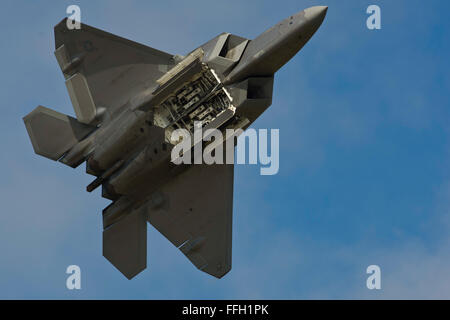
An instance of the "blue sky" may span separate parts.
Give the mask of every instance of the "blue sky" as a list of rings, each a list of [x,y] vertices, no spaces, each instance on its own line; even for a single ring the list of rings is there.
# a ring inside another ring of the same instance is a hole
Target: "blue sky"
[[[0,217],[0,298],[130,299],[253,299],[450,298],[450,189],[449,30],[450,3],[446,1],[222,1],[13,1],[5,0],[0,14],[1,58],[0,98],[3,104],[0,131],[2,140],[0,194],[2,206]],[[34,154],[21,118],[40,104],[73,115],[61,72],[54,57],[53,26],[66,16],[66,6],[77,3],[82,9],[82,22],[174,54],[184,54],[223,31],[252,38],[291,14],[313,5],[329,5],[328,15],[322,27],[302,51],[277,73],[272,106],[254,123],[253,128],[280,128],[280,173],[274,176],[260,176],[257,166],[237,166],[235,177],[233,252],[233,270],[219,281],[195,269],[185,257],[152,227],[148,227],[148,269],[129,282],[101,254],[101,211],[108,203],[98,192],[86,193],[84,188],[93,179],[84,173],[84,166],[72,169]],[[366,7],[377,3],[382,9],[382,30],[371,31],[366,28]],[[82,290],[66,290],[66,266],[78,264],[82,271]],[[380,265],[382,274],[382,290],[366,289],[366,267],[372,264]]]

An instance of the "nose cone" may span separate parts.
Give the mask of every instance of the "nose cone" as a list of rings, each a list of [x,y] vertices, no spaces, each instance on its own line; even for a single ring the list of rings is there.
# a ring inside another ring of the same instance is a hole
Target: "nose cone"
[[[323,22],[327,12],[328,8],[327,6],[315,6],[306,9],[295,15],[294,19],[296,27],[290,30],[291,38],[294,38],[289,45],[293,46],[297,46],[299,50],[304,46],[319,28]],[[303,39],[303,41],[294,41],[297,39]]]
[[[271,76],[297,53],[309,40],[321,25],[326,15],[328,6],[315,6],[306,9],[294,15],[289,17],[266,31],[249,43],[239,63],[224,80],[224,84],[229,84],[254,76]]]
[[[327,6],[315,6],[306,9],[302,12],[304,12],[304,17],[313,24],[316,28],[320,27],[320,26],[324,19],[328,8]]]
[[[285,40],[283,44],[287,47],[293,48],[296,53],[303,47],[320,27],[326,15],[328,7],[326,6],[315,6],[306,9],[282,21],[279,25],[280,32],[284,35]]]

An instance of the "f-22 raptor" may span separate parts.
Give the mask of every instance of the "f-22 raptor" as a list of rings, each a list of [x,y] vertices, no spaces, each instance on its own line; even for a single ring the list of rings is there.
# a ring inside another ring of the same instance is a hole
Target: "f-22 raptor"
[[[90,192],[101,185],[102,196],[113,201],[103,211],[103,255],[129,280],[147,267],[147,221],[179,249],[199,269],[219,279],[231,270],[232,248],[233,164],[206,164],[174,165],[170,153],[177,143],[171,139],[175,129],[184,129],[192,134],[197,121],[205,129],[246,129],[272,104],[274,74],[307,43],[323,22],[327,10],[326,6],[315,6],[288,17],[252,40],[228,33],[222,33],[185,56],[169,54],[83,24],[79,28],[69,29],[67,18],[54,27],[55,55],[64,76],[67,89],[77,118],[40,106],[23,118],[35,153],[74,168],[86,161],[86,172],[96,177],[86,188]]]

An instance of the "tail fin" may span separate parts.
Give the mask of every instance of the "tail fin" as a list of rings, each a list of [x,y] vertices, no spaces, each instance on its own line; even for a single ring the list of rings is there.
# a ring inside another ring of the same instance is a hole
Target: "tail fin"
[[[90,90],[86,78],[81,73],[77,73],[72,76],[66,80],[66,85],[77,119],[82,123],[88,124],[94,121],[97,116],[97,110]]]
[[[131,279],[145,269],[147,265],[147,226],[146,215],[140,209],[125,213],[120,217],[110,218],[108,207],[104,211],[103,251],[103,255],[123,274],[129,279]]]
[[[35,153],[53,160],[57,160],[62,157],[65,153],[96,128],[85,124],[84,124],[69,116],[42,106],[39,106],[23,118],[27,130],[34,149]]]

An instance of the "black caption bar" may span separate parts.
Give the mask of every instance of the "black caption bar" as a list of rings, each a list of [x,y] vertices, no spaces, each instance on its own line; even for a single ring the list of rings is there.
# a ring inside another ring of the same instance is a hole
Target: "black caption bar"
[[[110,315],[117,317],[123,314],[129,318],[133,315],[150,319],[297,319],[304,318],[308,313],[316,316],[328,314],[334,316],[338,314],[349,315],[365,315],[370,314],[374,316],[384,314],[384,307],[389,308],[390,313],[397,311],[404,316],[408,313],[414,313],[420,309],[429,310],[431,304],[434,311],[440,308],[447,311],[450,304],[449,301],[366,301],[362,300],[356,301],[330,301],[308,300],[304,301],[292,300],[161,300],[141,301],[85,300],[79,301],[61,300],[57,301],[0,301],[0,308],[4,310],[10,308],[13,314],[17,315],[23,312],[30,312],[35,316],[41,314],[56,313],[55,310],[61,310],[62,314],[93,316],[97,315],[103,319]]]

